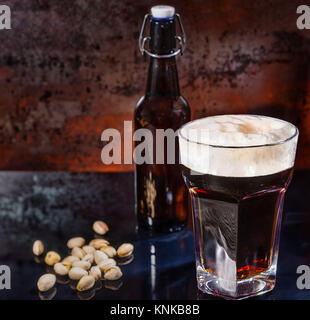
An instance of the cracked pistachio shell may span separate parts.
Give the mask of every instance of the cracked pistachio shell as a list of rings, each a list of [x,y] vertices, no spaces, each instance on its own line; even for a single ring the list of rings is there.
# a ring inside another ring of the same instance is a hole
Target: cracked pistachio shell
[[[61,258],[59,254],[57,252],[53,251],[50,251],[46,254],[45,259],[45,263],[50,266],[54,266],[57,262],[59,262]]]
[[[123,244],[117,249],[117,253],[118,257],[122,258],[130,256],[133,253],[134,247],[131,243],[125,243]]]

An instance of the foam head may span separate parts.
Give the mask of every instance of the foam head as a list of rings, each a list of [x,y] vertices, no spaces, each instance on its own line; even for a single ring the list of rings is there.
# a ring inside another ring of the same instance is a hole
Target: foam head
[[[208,174],[231,177],[245,177],[266,175],[276,173],[291,168],[294,164],[298,134],[297,128],[289,122],[269,117],[249,115],[223,115],[204,118],[193,121],[187,124],[180,129],[179,134],[180,151],[181,163],[190,169],[204,174]]]

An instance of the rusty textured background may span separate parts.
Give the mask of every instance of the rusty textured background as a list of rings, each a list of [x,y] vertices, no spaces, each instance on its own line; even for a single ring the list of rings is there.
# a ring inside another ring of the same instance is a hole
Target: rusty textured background
[[[106,166],[101,163],[100,154],[102,147],[99,136],[105,128],[123,128],[123,120],[131,120],[135,103],[144,92],[148,60],[140,56],[137,43],[138,35],[144,14],[158,1],[82,0],[8,0],[4,2],[12,9],[12,30],[0,30],[0,170],[57,170],[96,171],[129,170],[131,166]],[[301,133],[297,162],[299,168],[310,168],[310,137],[309,64],[310,30],[299,31],[296,26],[296,8],[302,1],[284,0],[262,0],[258,1],[240,0],[181,0],[164,2],[175,6],[182,17],[188,40],[188,46],[184,56],[178,59],[179,73],[182,92],[192,107],[193,118],[222,113],[251,113],[275,116],[297,124]]]

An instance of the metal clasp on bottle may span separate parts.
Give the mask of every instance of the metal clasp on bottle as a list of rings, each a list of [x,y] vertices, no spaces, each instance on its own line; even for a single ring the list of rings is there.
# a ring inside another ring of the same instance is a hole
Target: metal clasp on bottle
[[[152,14],[145,14],[142,26],[139,37],[139,47],[142,54],[143,55],[145,53],[154,58],[169,58],[177,55],[180,54],[182,55],[185,50],[186,46],[186,37],[180,16],[179,14],[175,14],[175,16],[179,25],[181,33],[181,34],[182,35],[174,37],[178,40],[179,46],[179,47],[175,52],[168,54],[160,55],[152,53],[145,48],[145,45],[148,40],[149,42],[151,38],[147,36],[144,36],[144,33],[147,21],[151,18]]]

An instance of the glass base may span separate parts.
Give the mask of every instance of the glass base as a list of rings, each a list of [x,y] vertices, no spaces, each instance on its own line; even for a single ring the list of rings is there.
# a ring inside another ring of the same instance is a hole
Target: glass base
[[[219,278],[212,274],[206,271],[202,272],[204,273],[198,272],[197,275],[198,288],[202,291],[208,294],[225,298],[226,299],[234,299],[238,300],[256,296],[266,293],[270,291],[274,288],[275,284],[275,276],[267,272],[247,278],[241,280],[233,281],[228,281],[224,279]]]

